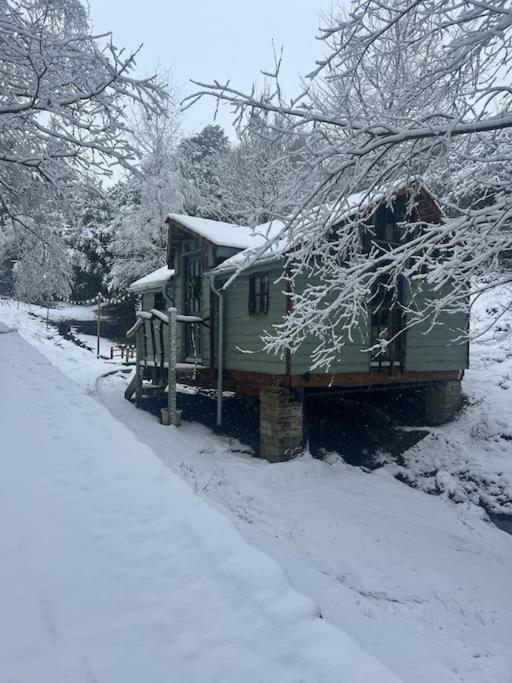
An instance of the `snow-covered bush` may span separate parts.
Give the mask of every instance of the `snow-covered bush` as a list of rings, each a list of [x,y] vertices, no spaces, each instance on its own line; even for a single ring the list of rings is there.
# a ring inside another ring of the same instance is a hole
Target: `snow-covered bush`
[[[25,236],[19,248],[19,256],[13,266],[14,295],[20,300],[28,302],[47,306],[55,300],[65,300],[71,294],[72,268],[67,250],[63,245],[62,237],[58,229],[51,224],[51,215],[47,224],[38,226],[37,236]],[[26,219],[27,224],[31,224],[30,219]]]

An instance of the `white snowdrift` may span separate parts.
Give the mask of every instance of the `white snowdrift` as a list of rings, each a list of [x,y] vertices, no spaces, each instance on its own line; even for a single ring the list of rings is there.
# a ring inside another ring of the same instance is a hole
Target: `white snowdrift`
[[[481,504],[491,513],[512,515],[512,311],[509,307],[512,300],[512,287],[503,287],[482,297],[472,311],[472,330],[474,339],[471,344],[470,367],[463,382],[463,390],[467,398],[467,404],[455,421],[437,429],[430,429],[430,434],[405,454],[403,466],[389,465],[390,472],[401,476],[409,483],[429,493],[438,493],[459,503],[469,501],[475,504]],[[488,330],[490,317],[503,312],[499,324]]]
[[[312,601],[293,591],[278,564],[246,543],[228,520],[200,499],[104,408],[66,378],[15,332],[0,334],[0,413],[2,421],[2,476],[0,480],[0,655],[2,680],[11,683],[87,682],[124,683],[167,683],[171,681],[192,683],[289,682],[393,681],[397,679],[342,632],[321,619]]]

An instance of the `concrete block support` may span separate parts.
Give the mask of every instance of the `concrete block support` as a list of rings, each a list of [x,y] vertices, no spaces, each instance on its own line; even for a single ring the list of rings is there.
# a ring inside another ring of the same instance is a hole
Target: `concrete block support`
[[[425,388],[425,420],[427,424],[434,425],[439,425],[451,420],[458,409],[460,408],[462,400],[461,389],[461,382],[458,380],[451,380],[430,385]]]
[[[297,399],[290,390],[280,387],[269,386],[261,389],[260,394],[260,456],[271,462],[279,462],[291,459],[303,448],[303,402]]]

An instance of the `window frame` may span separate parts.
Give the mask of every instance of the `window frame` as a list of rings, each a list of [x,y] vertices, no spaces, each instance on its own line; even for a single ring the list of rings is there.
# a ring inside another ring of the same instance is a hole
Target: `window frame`
[[[264,272],[258,272],[254,273],[249,276],[249,292],[248,309],[249,315],[267,315],[269,310],[269,291],[270,280],[269,271]]]

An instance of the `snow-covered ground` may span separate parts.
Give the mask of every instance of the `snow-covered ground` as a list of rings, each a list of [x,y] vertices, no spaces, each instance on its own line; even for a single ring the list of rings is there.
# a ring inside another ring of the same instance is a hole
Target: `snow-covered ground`
[[[88,350],[96,353],[97,347],[97,340],[96,336],[84,333],[78,330],[74,327],[71,327],[71,332],[76,339],[87,347]],[[111,348],[117,346],[116,342],[110,339],[104,337],[100,337],[100,355],[105,359],[109,359]],[[116,360],[119,359],[119,351],[118,349],[115,355]]]
[[[468,402],[456,421],[436,429],[429,428],[430,434],[405,454],[403,466],[389,465],[389,471],[428,493],[438,493],[457,502],[471,501],[476,504],[481,504],[492,513],[512,515],[512,311],[510,307],[512,288],[505,287],[479,299],[472,313],[472,328],[474,340],[471,346],[470,368],[462,384]],[[494,316],[504,312],[497,325],[488,330],[490,314]]]
[[[183,477],[196,493],[232,520],[250,544],[278,561],[296,590],[312,598],[324,617],[379,660],[402,681],[426,682],[437,681],[512,681],[512,592],[509,585],[512,562],[512,538],[489,523],[482,508],[475,506],[466,494],[458,505],[447,496],[431,496],[397,481],[388,467],[367,474],[335,457],[323,462],[306,455],[294,462],[272,465],[243,454],[235,442],[215,436],[204,427],[185,422],[180,429],[160,426],[153,416],[137,410],[121,397],[127,378],[119,373],[94,381],[114,366],[90,357],[94,355],[46,332],[41,324],[21,311],[0,305],[0,318],[18,326],[21,334],[110,409],[112,425],[127,424],[137,447],[136,460],[158,456],[169,469]],[[457,422],[434,432],[419,445],[430,459],[441,457],[445,472],[454,476],[453,459],[443,456],[439,443],[451,443],[455,457],[463,454],[473,471],[480,464],[488,477],[501,476],[506,481],[511,454],[500,446],[511,443],[505,438],[484,440],[483,452],[490,453],[485,462],[473,445],[481,443],[469,434],[468,420],[478,422],[480,405],[499,428],[510,427],[510,418],[493,403],[504,400],[500,389],[508,361],[505,340],[489,342],[474,344],[473,366],[464,383],[471,402]],[[380,674],[361,677],[370,681],[386,680]],[[137,506],[139,496],[134,488],[132,505]],[[150,452],[141,447],[141,441],[151,448]],[[304,675],[304,682],[317,680]],[[272,680],[288,680],[277,675]]]
[[[229,520],[199,498],[117,419],[55,368],[15,332],[0,325],[0,356],[3,475],[0,479],[0,646],[1,680],[10,683],[101,683],[165,683],[179,680],[194,683],[286,682],[393,681],[399,680],[346,634],[321,618],[313,602],[293,589],[278,563],[246,543]]]
[[[65,320],[88,321],[96,320],[96,313],[97,309],[96,305],[76,305],[65,303],[58,303],[49,309],[40,306],[18,302],[1,297],[0,304],[3,307],[14,308],[19,311],[30,312],[43,318],[46,319],[47,315],[51,321],[56,322]]]
[[[13,302],[6,299],[0,299],[0,321],[15,327],[24,338],[43,352],[51,362],[88,392],[94,392],[97,377],[105,373],[115,371],[122,364],[118,358],[113,361],[103,359],[97,360],[95,356],[95,346],[89,338],[91,350],[80,347],[61,337],[56,328],[52,325],[46,326],[46,309],[36,306]],[[87,320],[91,307],[69,306],[62,305],[57,308],[50,309],[50,316],[55,315],[55,322],[69,320]],[[103,341],[106,356],[106,346],[110,347],[110,343]],[[89,335],[83,335],[84,340]],[[83,308],[83,311],[76,310]]]

